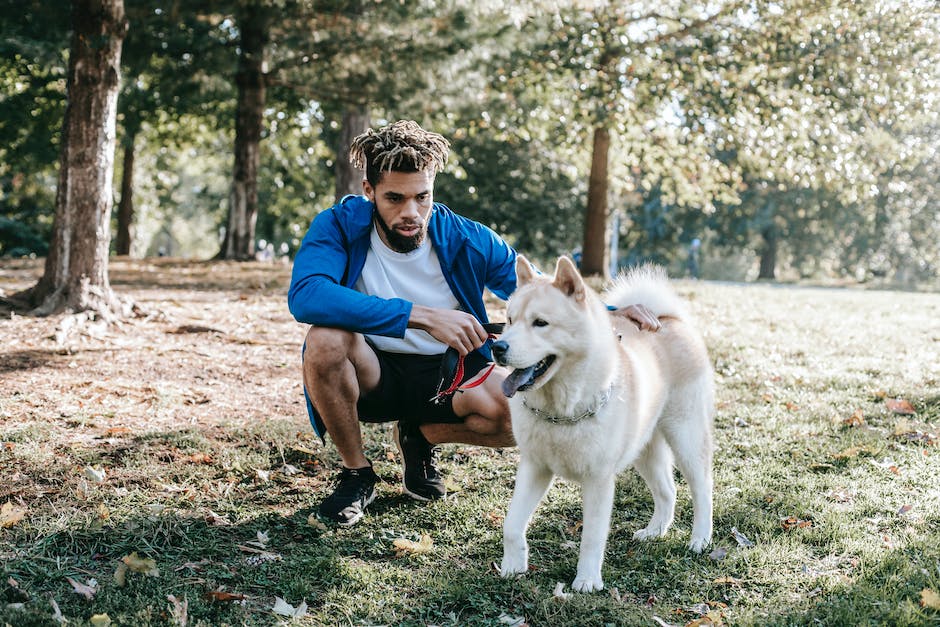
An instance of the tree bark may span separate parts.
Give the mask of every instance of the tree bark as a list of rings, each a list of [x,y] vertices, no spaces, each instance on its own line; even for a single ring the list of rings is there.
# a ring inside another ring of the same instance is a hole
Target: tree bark
[[[774,280],[778,243],[776,227],[772,224],[761,231],[761,235],[764,241],[764,245],[761,250],[759,272],[758,279],[765,279]]]
[[[606,240],[608,213],[608,166],[610,142],[609,130],[605,127],[599,126],[594,129],[592,157],[582,252],[581,271],[584,276],[598,276],[609,279],[609,271],[606,259],[608,251]]]
[[[64,310],[79,311],[94,311],[107,320],[113,319],[122,306],[110,287],[108,272],[117,104],[119,90],[121,50],[127,29],[123,0],[73,0],[71,6],[72,31],[68,69],[67,104],[63,128],[52,240],[42,277],[24,296],[31,306],[33,315],[46,315]]]
[[[335,198],[337,202],[343,197],[349,194],[360,195],[362,191],[363,170],[353,167],[349,160],[349,146],[354,138],[367,130],[371,123],[368,107],[361,105],[350,105],[344,112],[342,121],[341,132],[337,149],[337,158],[335,170]]]
[[[124,144],[122,178],[121,183],[121,194],[117,214],[117,229],[115,247],[116,255],[130,255],[133,237],[132,231],[134,214],[133,185],[133,179],[135,159],[135,134],[127,137]]]
[[[236,78],[238,97],[236,113],[236,126],[234,170],[231,188],[225,239],[219,256],[224,259],[237,260],[249,260],[254,258],[254,245],[258,208],[258,172],[260,161],[260,144],[266,95],[264,59],[265,48],[269,40],[269,16],[264,7],[249,3],[239,13],[238,24],[241,33],[240,42],[240,53]]]

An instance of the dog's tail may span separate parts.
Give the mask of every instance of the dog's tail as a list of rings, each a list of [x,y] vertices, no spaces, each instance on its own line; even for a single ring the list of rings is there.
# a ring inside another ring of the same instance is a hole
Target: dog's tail
[[[658,317],[672,317],[689,320],[688,309],[685,302],[674,290],[669,282],[667,274],[663,267],[651,264],[645,264],[628,269],[620,274],[603,294],[602,298],[605,303],[619,308],[635,304],[641,304],[645,306]]]

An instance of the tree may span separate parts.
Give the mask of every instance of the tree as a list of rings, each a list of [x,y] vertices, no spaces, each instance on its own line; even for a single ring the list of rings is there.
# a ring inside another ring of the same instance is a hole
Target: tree
[[[37,284],[24,295],[35,308],[33,313],[45,315],[64,309],[75,311],[93,311],[105,319],[113,319],[121,307],[110,286],[108,275],[108,260],[117,103],[119,89],[121,48],[127,29],[122,0],[73,0],[71,7],[72,31],[68,71],[68,98],[61,145],[59,178],[52,240],[43,275]]]

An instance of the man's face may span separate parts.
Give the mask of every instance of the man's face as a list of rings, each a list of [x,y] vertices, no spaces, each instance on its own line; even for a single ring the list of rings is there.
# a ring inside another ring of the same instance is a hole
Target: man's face
[[[428,171],[418,172],[385,171],[375,188],[367,181],[363,181],[364,194],[376,205],[375,219],[380,237],[384,243],[397,252],[409,252],[417,249],[426,236],[429,218],[433,203],[433,173]]]

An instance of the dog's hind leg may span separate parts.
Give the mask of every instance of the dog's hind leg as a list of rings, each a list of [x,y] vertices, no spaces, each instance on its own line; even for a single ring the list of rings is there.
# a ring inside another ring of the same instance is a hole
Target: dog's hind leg
[[[673,470],[673,454],[663,436],[657,430],[634,464],[636,470],[644,480],[652,493],[654,504],[653,515],[645,528],[635,532],[634,539],[645,540],[665,535],[673,521],[676,497],[676,489]]]
[[[550,486],[553,478],[552,472],[522,457],[517,471],[514,491],[503,526],[504,534],[503,538],[504,552],[500,570],[501,577],[505,577],[526,572],[528,568],[528,547],[526,537],[527,527],[535,510]]]
[[[683,422],[679,428],[667,430],[666,436],[673,450],[678,468],[689,485],[693,504],[693,522],[690,546],[691,551],[699,553],[710,544],[712,536],[712,495],[713,487],[712,470],[713,450],[711,430],[710,409],[701,406],[688,411],[701,414]]]

